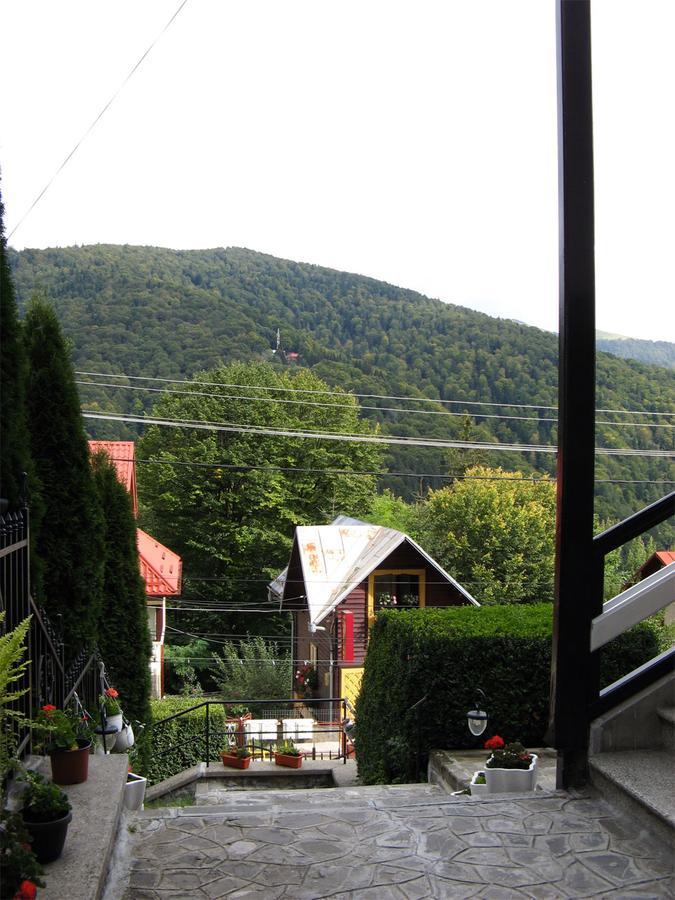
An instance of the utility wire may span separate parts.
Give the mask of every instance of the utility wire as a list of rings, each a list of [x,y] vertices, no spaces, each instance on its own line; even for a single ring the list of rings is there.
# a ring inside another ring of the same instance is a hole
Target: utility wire
[[[315,389],[306,389],[214,382],[185,379],[175,379],[147,376],[136,376],[123,373],[121,374],[80,371],[76,371],[75,375],[98,377],[126,378],[130,380],[139,380],[173,384],[183,384],[209,387],[232,388],[263,391],[271,391],[302,394],[315,394],[344,397],[348,393]],[[462,404],[478,406],[494,406],[502,408],[537,409],[557,411],[558,407],[535,404],[449,399],[358,393],[349,391],[349,395],[359,398],[421,402],[439,404]],[[663,416],[674,417],[675,413],[638,410],[623,410],[600,408],[595,412]]]
[[[378,470],[365,471],[360,470],[313,468],[282,466],[269,466],[227,463],[208,463],[193,461],[162,459],[144,459],[136,457],[108,457],[113,462],[137,463],[143,465],[176,466],[213,469],[217,470],[224,469],[234,475],[247,476],[251,470],[271,473],[282,472],[336,475],[345,475],[387,477],[391,476],[432,479],[494,481],[523,481],[535,483],[542,482],[555,483],[557,479],[553,475],[527,476],[512,477],[507,475],[499,476],[477,476],[460,473],[425,473]],[[595,483],[628,484],[675,484],[675,481],[661,480],[595,479]]]
[[[227,394],[217,394],[210,392],[176,390],[165,388],[157,388],[89,381],[76,380],[76,384],[82,386],[108,388],[175,395],[211,398],[223,401],[254,401],[258,403],[289,404],[299,405],[303,407],[315,407],[339,409],[357,412],[365,410],[400,414],[485,419],[490,419],[557,424],[557,417],[547,417],[506,415],[477,412],[470,413],[466,411],[457,412],[446,410],[417,410],[378,406],[328,403],[313,401],[266,397],[257,397]],[[622,422],[602,420],[596,420],[596,425],[605,425],[619,427],[639,427],[675,429],[675,424],[642,422]]]
[[[7,240],[9,240],[20,227],[48,190],[61,172],[73,157],[81,145],[107,111],[160,39],[180,13],[189,0],[183,0],[175,12],[160,32],[133,67],[129,73],[81,137],[42,190],[9,234]]]
[[[83,410],[82,414],[84,418],[98,420],[122,422],[128,424],[156,425],[165,427],[238,433],[260,436],[270,436],[313,439],[391,445],[434,447],[441,449],[458,448],[481,450],[542,453],[553,454],[557,453],[557,447],[552,445],[458,441],[437,439],[314,431],[307,429],[273,428],[245,425],[234,423],[217,423],[206,420],[172,419],[149,416],[126,416],[122,414],[101,413]],[[675,451],[661,450],[643,450],[628,448],[596,448],[594,453],[601,455],[637,456],[656,458],[669,458],[675,456]]]

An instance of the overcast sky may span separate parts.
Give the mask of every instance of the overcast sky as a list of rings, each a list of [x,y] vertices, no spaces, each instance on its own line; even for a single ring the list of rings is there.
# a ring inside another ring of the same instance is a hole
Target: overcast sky
[[[17,249],[106,242],[185,248],[239,246],[379,278],[444,300],[554,330],[557,326],[557,165],[554,0],[339,0],[189,0],[9,243]],[[673,269],[675,123],[673,115],[675,1],[593,0],[596,175],[597,326],[604,330],[641,338],[675,340]],[[13,228],[179,6],[178,0],[0,0],[0,162],[7,234]]]

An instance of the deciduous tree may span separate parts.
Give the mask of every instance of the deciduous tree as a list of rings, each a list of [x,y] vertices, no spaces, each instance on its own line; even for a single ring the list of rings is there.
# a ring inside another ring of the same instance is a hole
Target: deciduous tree
[[[554,483],[546,476],[534,481],[523,478],[521,473],[478,466],[466,470],[466,479],[431,493],[419,508],[418,536],[422,546],[483,604],[540,602],[552,600],[553,592],[555,516],[556,500]]]

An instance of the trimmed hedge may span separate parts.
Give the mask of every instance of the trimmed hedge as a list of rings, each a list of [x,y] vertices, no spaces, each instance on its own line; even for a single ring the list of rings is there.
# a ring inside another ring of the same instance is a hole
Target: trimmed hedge
[[[140,757],[135,764],[139,772],[148,778],[150,784],[154,784],[206,760],[206,707],[202,707],[168,723],[149,727],[141,740]],[[153,723],[201,703],[202,698],[167,697],[161,700],[151,701]],[[211,739],[209,756],[211,761],[220,761],[219,752],[225,742],[225,717],[223,708],[211,704],[209,714]]]
[[[497,733],[507,740],[518,740],[527,746],[543,746],[548,718],[553,609],[551,604],[388,611],[379,612],[370,636],[361,693],[357,701],[357,754],[359,775],[365,784],[414,781],[419,739],[420,771],[425,772],[429,751],[434,748],[476,748],[484,739],[471,738],[465,715],[474,705],[476,687],[483,689],[490,718],[486,737]],[[605,686],[659,653],[658,631],[645,622],[615,640],[601,651],[601,682]],[[426,695],[426,701],[414,712],[409,708]]]

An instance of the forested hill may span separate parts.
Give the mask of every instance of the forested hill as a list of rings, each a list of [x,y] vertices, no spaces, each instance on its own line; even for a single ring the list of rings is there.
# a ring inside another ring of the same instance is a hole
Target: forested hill
[[[72,339],[77,369],[163,377],[190,376],[221,361],[271,359],[277,327],[285,349],[299,352],[301,364],[312,368],[325,380],[360,393],[556,406],[557,338],[551,333],[435,300],[369,278],[284,260],[239,248],[187,251],[143,247],[100,245],[59,249],[10,251],[20,304],[39,291],[52,301],[68,336]],[[481,407],[421,405],[431,415],[367,410],[392,434],[456,437],[462,435],[478,440],[551,444],[555,439],[554,410],[484,406],[492,416],[519,416],[514,419],[438,415],[444,411],[475,413]],[[674,375],[669,370],[598,354],[598,408],[610,410],[637,410],[644,414],[598,413],[599,421],[665,422],[644,413],[675,409]],[[658,482],[673,477],[669,459],[601,455],[596,466],[598,479]],[[663,484],[603,484],[598,485],[600,514],[614,519],[665,493]],[[598,424],[599,446],[673,449],[672,428]],[[403,449],[390,452],[389,464],[396,471],[441,472],[464,463],[461,453]],[[84,405],[127,412],[146,410],[157,396],[144,391],[80,388]],[[553,471],[552,455],[490,453],[489,463]],[[362,398],[363,406],[410,408],[413,404]],[[391,480],[390,485],[400,492],[419,489],[419,481]],[[112,431],[101,428],[98,436],[119,436]]]
[[[675,344],[667,341],[654,341],[635,339],[621,336],[617,336],[602,332],[598,332],[596,338],[596,345],[599,349],[622,358],[635,360],[665,367],[675,370]]]

